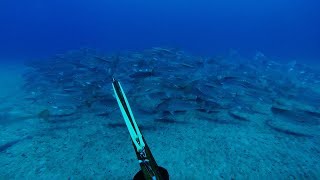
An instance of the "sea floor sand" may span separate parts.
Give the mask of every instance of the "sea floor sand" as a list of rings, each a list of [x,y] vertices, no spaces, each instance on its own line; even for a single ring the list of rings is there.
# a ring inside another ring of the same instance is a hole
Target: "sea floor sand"
[[[90,178],[99,179],[131,179],[139,168],[128,132],[125,126],[110,126],[109,123],[124,123],[119,111],[113,120],[85,113],[77,119],[56,123],[49,123],[37,117],[37,112],[44,108],[33,104],[29,104],[24,99],[24,93],[20,88],[23,82],[21,78],[21,69],[17,70],[15,65],[13,69],[1,67],[1,95],[1,102],[0,107],[3,118],[0,122],[0,179],[86,179]],[[306,179],[320,179],[320,142],[319,137],[299,137],[282,134],[267,127],[265,123],[269,117],[257,114],[250,117],[250,121],[235,123],[222,123],[196,118],[189,114],[178,119],[181,123],[164,123],[145,120],[139,120],[140,114],[134,115],[158,163],[169,171],[171,179]]]
[[[23,83],[23,79],[22,74],[25,70],[26,68],[21,62],[19,63],[11,62],[5,63],[0,61],[0,80],[1,84],[0,93],[0,98],[4,98],[10,96],[14,96],[14,94],[19,92],[20,90],[21,92],[21,86],[19,86]]]

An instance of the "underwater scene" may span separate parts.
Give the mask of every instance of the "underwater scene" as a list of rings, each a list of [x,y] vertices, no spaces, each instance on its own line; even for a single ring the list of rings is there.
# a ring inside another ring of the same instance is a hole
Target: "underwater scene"
[[[35,0],[27,1],[8,1],[4,0],[0,8],[0,179],[148,179],[152,180],[187,179],[320,179],[320,3],[316,1],[289,0],[277,1],[193,0],[131,1],[127,0],[111,1],[92,0],[46,1]]]

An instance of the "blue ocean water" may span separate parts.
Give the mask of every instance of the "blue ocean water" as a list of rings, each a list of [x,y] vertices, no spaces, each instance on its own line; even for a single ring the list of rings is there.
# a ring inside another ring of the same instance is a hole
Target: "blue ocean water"
[[[150,148],[158,165],[167,169],[171,179],[320,179],[320,2],[313,0],[263,0],[259,1],[249,0],[161,0],[155,1],[138,0],[134,1],[124,0],[111,1],[95,0],[15,1],[3,0],[0,4],[0,179],[132,179],[140,169],[134,145],[135,138],[130,135],[120,110],[125,101],[120,98],[118,104],[119,91],[114,92],[115,82],[113,78],[120,81],[138,125],[145,139]],[[153,162],[149,156],[144,163]]]
[[[230,0],[225,1],[193,0],[184,1],[180,0],[144,1],[146,0],[132,1],[127,0],[111,1],[94,0],[92,1],[76,0],[62,1],[64,0],[48,1],[35,0],[31,1],[11,1],[5,0],[1,2],[0,13],[1,33],[0,56],[5,57],[32,57],[45,56],[71,49],[82,47],[91,47],[111,51],[142,49],[157,46],[177,47],[199,54],[208,54],[225,53],[234,48],[244,55],[252,55],[256,51],[260,51],[270,56],[294,59],[317,60],[320,55],[320,20],[319,2],[312,0],[308,1],[296,0],[265,0],[261,1],[245,0],[240,1]]]

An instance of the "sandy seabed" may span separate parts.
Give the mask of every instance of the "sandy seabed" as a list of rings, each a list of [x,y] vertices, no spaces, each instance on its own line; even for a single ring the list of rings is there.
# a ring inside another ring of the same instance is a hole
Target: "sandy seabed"
[[[1,85],[0,94],[0,179],[131,179],[139,168],[127,129],[123,126],[109,126],[108,123],[122,123],[122,118],[120,112],[111,119],[85,113],[77,119],[55,124],[50,124],[37,117],[37,113],[46,108],[31,104],[25,100],[25,94],[21,88],[23,81],[21,76],[24,69],[22,65],[1,65],[0,78]],[[319,137],[290,136],[282,134],[267,127],[266,122],[270,117],[259,114],[251,115],[249,121],[236,124],[226,124],[197,118],[192,113],[179,117],[177,122],[173,123],[155,122],[146,118],[139,118],[140,114],[134,115],[158,163],[169,171],[171,179],[307,179],[320,179],[320,142]],[[218,116],[225,117],[228,115],[223,113]]]

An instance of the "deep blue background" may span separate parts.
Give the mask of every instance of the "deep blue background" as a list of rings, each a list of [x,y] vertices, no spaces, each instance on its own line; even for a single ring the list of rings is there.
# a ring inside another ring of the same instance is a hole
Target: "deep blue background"
[[[226,52],[231,48],[239,50],[243,54],[252,54],[258,50],[270,56],[287,58],[320,59],[320,3],[315,0],[203,0],[89,0],[16,0],[1,0],[0,5],[0,58],[26,58],[46,56],[81,47],[93,47],[108,51],[131,50],[149,48],[155,46],[180,47],[196,54],[214,54]]]

